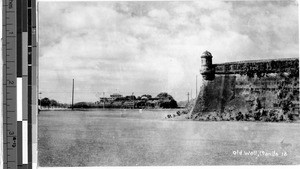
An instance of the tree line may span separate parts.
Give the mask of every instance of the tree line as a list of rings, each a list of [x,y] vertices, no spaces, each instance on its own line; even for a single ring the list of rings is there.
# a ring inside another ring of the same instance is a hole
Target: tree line
[[[66,108],[70,107],[70,105],[65,103],[60,103],[57,101],[53,99],[50,99],[46,97],[38,100],[38,105],[42,107],[43,108]]]
[[[147,94],[142,95],[137,97],[133,95],[130,96],[120,97],[113,100],[109,101],[85,102],[78,102],[73,105],[73,108],[127,108],[139,108],[137,109],[144,108],[176,108],[178,107],[177,102],[171,95],[165,92],[161,92],[163,93],[159,93],[156,97],[152,97],[151,95]],[[39,98],[38,103],[41,108],[72,108],[72,105],[64,103],[61,103],[53,99],[50,99],[46,97],[44,98],[40,99]]]

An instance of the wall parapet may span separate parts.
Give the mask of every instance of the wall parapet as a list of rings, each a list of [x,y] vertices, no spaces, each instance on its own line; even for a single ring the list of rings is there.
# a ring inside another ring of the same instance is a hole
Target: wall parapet
[[[215,74],[242,74],[240,75],[255,73],[279,73],[283,72],[288,73],[293,75],[297,75],[299,71],[299,59],[297,58],[291,58],[289,59],[263,60],[247,61],[231,62],[220,64],[213,64],[213,69],[215,70]]]

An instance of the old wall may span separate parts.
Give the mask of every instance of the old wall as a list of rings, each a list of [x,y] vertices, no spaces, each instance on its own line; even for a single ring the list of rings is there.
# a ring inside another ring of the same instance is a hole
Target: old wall
[[[229,101],[235,96],[234,91],[236,78],[235,76],[225,75],[223,76],[217,75],[213,81],[209,81],[203,80],[200,89],[199,95],[196,101],[196,103],[194,109],[194,113],[200,113],[198,112],[204,113],[214,111],[223,111],[226,104]]]
[[[263,69],[253,69],[255,66],[267,65],[272,62],[246,62],[253,66],[243,71],[239,69],[244,66],[239,63],[229,63],[214,65],[214,68],[217,68],[214,80],[207,80],[203,79],[199,94],[194,107],[191,111],[191,117],[193,118],[214,112],[217,113],[240,112],[244,114],[251,113],[260,110],[277,110],[280,112],[291,112],[295,114],[299,114],[299,74],[290,71],[290,69],[294,70],[298,69],[298,59],[295,60],[289,60],[287,63],[293,66],[286,66],[282,65],[283,61],[281,59],[280,64],[275,61],[270,69],[268,69],[273,71],[266,71],[267,66]],[[278,69],[278,73],[274,70],[277,65]]]

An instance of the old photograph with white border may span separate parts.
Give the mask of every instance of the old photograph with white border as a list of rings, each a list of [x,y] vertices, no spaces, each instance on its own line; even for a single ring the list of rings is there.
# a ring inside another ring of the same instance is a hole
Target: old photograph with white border
[[[116,166],[184,166],[239,165],[289,165],[300,164],[299,82],[299,19],[298,0],[244,1],[200,0],[195,1],[42,1],[38,3],[39,62],[38,123],[38,165],[42,167]]]

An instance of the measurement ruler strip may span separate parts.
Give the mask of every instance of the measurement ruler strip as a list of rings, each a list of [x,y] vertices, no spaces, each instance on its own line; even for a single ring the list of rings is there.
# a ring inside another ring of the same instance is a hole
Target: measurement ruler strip
[[[3,3],[3,16],[2,14],[3,20],[3,53],[3,96],[4,94],[3,103],[3,130],[4,128],[3,137],[4,146],[3,148],[4,164],[4,168],[17,168],[17,150],[16,146],[17,142],[17,132],[16,95],[16,49],[16,37],[17,33],[16,28],[16,1],[9,0],[5,0]]]
[[[17,0],[17,20],[16,24],[17,30],[17,46],[16,50],[17,54],[16,63],[17,61],[17,68],[16,66],[17,72],[17,121],[17,165],[18,169],[22,169],[22,158],[23,154],[22,149],[22,143],[23,139],[22,132],[23,109],[23,105],[22,101],[23,97],[23,88],[22,69],[23,65],[22,64],[22,54],[23,56],[22,49],[22,23],[23,25],[22,18],[22,14],[23,16],[22,9],[22,0]]]
[[[35,85],[37,80],[36,72],[39,71],[36,68],[37,61],[36,48],[37,45],[36,40],[37,39],[35,34],[36,24],[36,1],[34,0],[28,0],[27,12],[28,16],[28,52],[28,60],[27,58],[28,64],[27,62],[28,68],[28,167],[29,169],[33,168],[37,168],[37,132],[35,132],[35,134],[32,134],[32,130],[36,130],[37,131],[37,125],[33,125],[33,123],[36,124],[37,108],[38,104],[37,103],[37,97],[31,97],[37,95],[38,91],[37,90],[37,86]],[[32,142],[35,141],[35,143]]]
[[[23,86],[22,84],[23,90],[23,97],[22,102],[23,100],[22,109],[23,107],[22,128],[22,160],[23,168],[28,168],[28,117],[28,25],[29,27],[28,23],[28,0],[23,0],[22,9],[22,76]]]
[[[36,18],[36,0],[3,0],[3,11],[3,74],[3,128],[4,164],[4,168],[20,168],[25,169],[37,168],[37,116],[37,95],[38,91],[37,78],[38,59],[37,54]]]
[[[31,118],[30,119],[30,123],[29,127],[30,127],[29,133],[31,141],[29,144],[31,156],[28,157],[31,158],[32,168],[37,168],[38,161],[37,160],[37,129],[38,125],[37,127],[38,99],[38,88],[37,84],[38,76],[38,66],[37,68],[38,62],[38,56],[37,49],[38,41],[37,43],[38,38],[36,32],[37,34],[36,21],[36,13],[38,9],[36,7],[36,0],[32,0],[31,7],[31,26],[32,24],[31,31],[31,47],[32,45],[31,51],[32,49],[31,56],[31,72],[30,74],[32,75],[31,82],[31,109],[30,113]]]
[[[31,98],[32,94],[32,85],[31,87],[32,81],[32,73],[31,69],[32,57],[32,47],[31,49],[32,43],[32,24],[31,20],[32,16],[31,5],[31,0],[28,0],[27,11],[28,31],[28,48],[27,46],[28,58],[27,60],[28,64],[28,104],[27,108],[28,114],[28,135],[27,133],[28,139],[28,168],[31,169],[32,167],[32,136],[31,132],[32,128],[32,119],[31,121],[32,115],[32,110],[31,108],[32,102]]]

